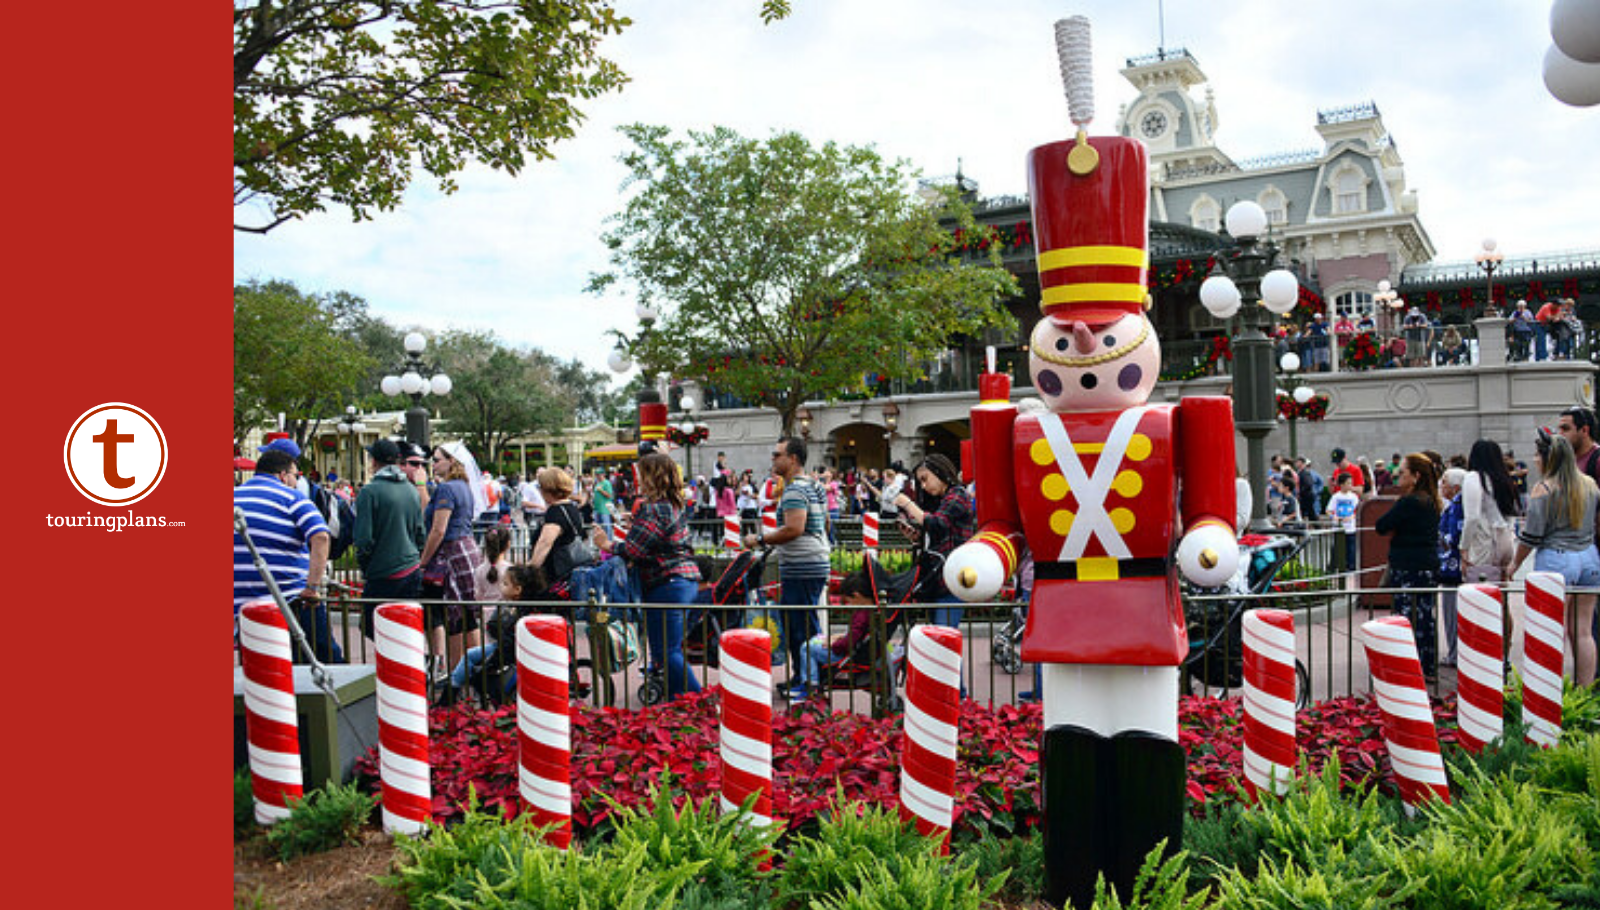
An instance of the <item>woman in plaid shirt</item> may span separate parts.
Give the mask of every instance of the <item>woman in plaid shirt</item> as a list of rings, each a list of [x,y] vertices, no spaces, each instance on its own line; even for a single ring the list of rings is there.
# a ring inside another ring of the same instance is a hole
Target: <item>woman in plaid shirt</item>
[[[689,533],[687,500],[674,463],[665,453],[651,453],[638,461],[639,499],[631,518],[624,516],[621,526],[626,536],[614,544],[601,530],[594,539],[599,548],[622,556],[639,572],[644,604],[690,604],[695,601],[701,576],[694,560]],[[647,637],[652,660],[665,668],[669,700],[684,692],[699,692],[700,684],[688,668],[683,649],[685,611],[681,609],[656,609],[644,611]]]

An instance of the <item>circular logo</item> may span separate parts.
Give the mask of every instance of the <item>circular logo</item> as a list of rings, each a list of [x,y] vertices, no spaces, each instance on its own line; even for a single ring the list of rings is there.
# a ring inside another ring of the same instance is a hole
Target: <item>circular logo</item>
[[[77,490],[93,502],[109,506],[130,506],[150,494],[162,480],[167,462],[167,444],[161,428],[147,412],[131,404],[114,402],[95,406],[77,418],[67,436],[64,448],[64,460],[67,472]]]

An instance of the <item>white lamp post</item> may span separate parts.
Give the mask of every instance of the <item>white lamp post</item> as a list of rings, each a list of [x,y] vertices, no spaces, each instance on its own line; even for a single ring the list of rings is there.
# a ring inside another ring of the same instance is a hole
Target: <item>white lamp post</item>
[[[1492,238],[1487,238],[1482,241],[1480,250],[1474,255],[1474,262],[1486,273],[1486,293],[1485,316],[1499,316],[1498,308],[1494,305],[1492,276],[1502,263],[1504,257],[1502,253],[1497,250],[1497,242]]]
[[[421,357],[427,347],[427,338],[417,331],[406,334],[403,342],[407,360],[400,365],[401,375],[387,375],[380,381],[380,389],[387,397],[409,396],[412,400],[412,407],[406,411],[406,434],[408,441],[429,449],[429,433],[428,412],[421,402],[429,394],[440,396],[449,394],[453,386],[452,380],[435,366],[425,365]]]
[[[1298,303],[1299,285],[1293,274],[1277,266],[1278,247],[1269,239],[1261,241],[1269,223],[1265,212],[1256,202],[1246,200],[1234,204],[1225,215],[1225,225],[1237,246],[1217,253],[1218,270],[1203,282],[1200,291],[1202,304],[1217,319],[1240,318],[1233,342],[1234,391],[1236,426],[1246,436],[1249,482],[1253,496],[1251,530],[1271,529],[1266,513],[1267,469],[1263,440],[1277,425],[1271,342],[1263,330],[1275,315],[1287,314]]]

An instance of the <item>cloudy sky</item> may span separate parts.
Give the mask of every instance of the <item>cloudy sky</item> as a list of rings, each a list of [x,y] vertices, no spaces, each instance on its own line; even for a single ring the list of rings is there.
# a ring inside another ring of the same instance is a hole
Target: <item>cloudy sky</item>
[[[1439,261],[1467,259],[1491,235],[1510,256],[1600,246],[1600,108],[1572,109],[1549,97],[1539,72],[1548,43],[1548,3],[1538,0],[1322,0],[1290,5],[1272,0],[1166,0],[1163,18],[1155,0],[978,3],[931,0],[795,0],[792,18],[766,27],[759,22],[759,0],[617,1],[635,26],[602,47],[633,80],[622,92],[587,104],[588,120],[576,138],[556,147],[557,160],[531,165],[517,178],[480,168],[463,175],[459,192],[446,197],[420,177],[400,209],[354,225],[346,213],[330,212],[257,236],[235,235],[235,279],[287,278],[309,291],[350,290],[399,325],[492,328],[504,338],[604,368],[610,328],[633,329],[632,302],[621,292],[597,299],[582,292],[589,274],[607,265],[599,233],[620,202],[619,123],[662,123],[678,131],[724,125],[756,137],[791,128],[813,139],[870,145],[933,176],[953,174],[958,161],[986,195],[1021,194],[1025,189],[1024,156],[1030,147],[1070,135],[1051,34],[1054,20],[1077,13],[1090,16],[1094,32],[1097,118],[1090,132],[1108,134],[1134,91],[1118,74],[1127,57],[1148,54],[1164,45],[1189,49],[1212,82],[1219,110],[1218,145],[1235,159],[1321,146],[1314,129],[1316,110],[1375,100],[1404,160]]]

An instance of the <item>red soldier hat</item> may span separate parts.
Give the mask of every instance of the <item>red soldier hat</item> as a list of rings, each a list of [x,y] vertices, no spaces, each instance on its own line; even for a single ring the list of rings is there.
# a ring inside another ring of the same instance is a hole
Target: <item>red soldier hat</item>
[[[661,402],[640,402],[639,407],[640,442],[650,441],[659,442],[665,440],[667,423],[668,409],[666,404]]]
[[[1093,137],[1086,140],[1098,154],[1098,163],[1082,174],[1076,173],[1067,161],[1078,140],[1067,140],[1033,148],[1028,157],[1029,182],[1041,293],[1041,307],[1045,316],[1063,324],[1071,320],[1100,325],[1148,309],[1148,152],[1143,143],[1127,137]]]

